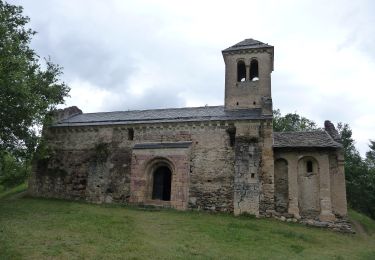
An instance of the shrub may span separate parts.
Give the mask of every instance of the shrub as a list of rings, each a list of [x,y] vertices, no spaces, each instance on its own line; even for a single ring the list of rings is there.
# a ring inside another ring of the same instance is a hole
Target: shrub
[[[3,186],[4,189],[10,188],[20,184],[24,182],[28,176],[31,169],[30,163],[26,161],[19,160],[14,156],[6,152],[1,154],[0,159],[0,186]]]

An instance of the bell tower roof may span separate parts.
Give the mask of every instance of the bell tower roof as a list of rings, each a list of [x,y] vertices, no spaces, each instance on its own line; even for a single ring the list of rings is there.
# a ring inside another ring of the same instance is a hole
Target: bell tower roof
[[[223,50],[222,53],[224,53],[236,51],[251,49],[264,48],[273,48],[273,46],[266,44],[257,40],[255,40],[251,38],[247,39],[246,39],[228,48]]]

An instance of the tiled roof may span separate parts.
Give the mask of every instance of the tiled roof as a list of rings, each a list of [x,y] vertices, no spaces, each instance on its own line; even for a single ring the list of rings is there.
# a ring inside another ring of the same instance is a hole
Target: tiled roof
[[[253,119],[271,118],[271,116],[262,116],[261,109],[245,109],[226,111],[223,106],[207,106],[206,107],[178,108],[145,110],[122,111],[116,112],[86,113],[79,114],[59,122],[54,125],[55,127],[60,126],[74,126],[97,125],[133,124],[146,123],[175,122],[209,121],[214,120],[230,120]]]
[[[271,48],[274,46],[269,45],[259,41],[252,39],[246,39],[242,41],[222,51],[223,53],[228,52],[240,50],[250,49],[259,48]]]
[[[323,130],[319,130],[317,131],[295,132],[274,132],[274,142],[273,147],[278,148],[284,148],[313,147],[322,148],[326,147],[339,148],[343,146],[341,144],[333,140],[331,136],[327,132]]]

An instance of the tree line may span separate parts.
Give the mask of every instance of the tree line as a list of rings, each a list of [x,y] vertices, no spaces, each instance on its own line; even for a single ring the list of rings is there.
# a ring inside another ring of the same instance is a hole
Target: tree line
[[[63,69],[48,59],[41,59],[30,46],[31,41],[36,32],[26,26],[30,19],[22,13],[22,7],[9,4],[5,1],[0,0],[0,132],[0,191],[18,185],[26,180],[31,171],[31,163],[40,139],[41,126],[47,123],[50,112],[58,105],[64,103],[64,98],[68,96],[69,88],[60,78]],[[370,141],[369,148],[365,158],[361,157],[355,146],[355,142],[352,136],[352,131],[348,124],[338,123],[337,128],[341,136],[345,154],[345,168],[348,202],[351,207],[368,215],[375,219],[375,141]],[[290,113],[282,116],[279,110],[275,110],[273,125],[275,131],[305,131],[318,129],[316,123],[295,113]]]

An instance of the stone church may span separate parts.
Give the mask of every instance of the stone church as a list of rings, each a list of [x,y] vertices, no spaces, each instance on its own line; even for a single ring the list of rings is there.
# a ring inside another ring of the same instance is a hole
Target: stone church
[[[325,130],[302,132],[273,132],[272,117],[271,74],[274,68],[274,47],[253,39],[246,39],[222,51],[225,64],[225,106],[214,106],[94,113],[83,113],[76,106],[56,111],[54,115],[54,123],[43,131],[43,142],[39,149],[39,156],[34,162],[33,173],[29,181],[29,193],[34,196],[87,201],[97,203],[117,203],[168,207],[183,210],[195,209],[212,211],[231,212],[237,215],[245,213],[261,216],[275,216],[303,220],[313,220],[323,222],[335,222],[347,215],[343,151],[339,136],[332,123],[325,121]]]

